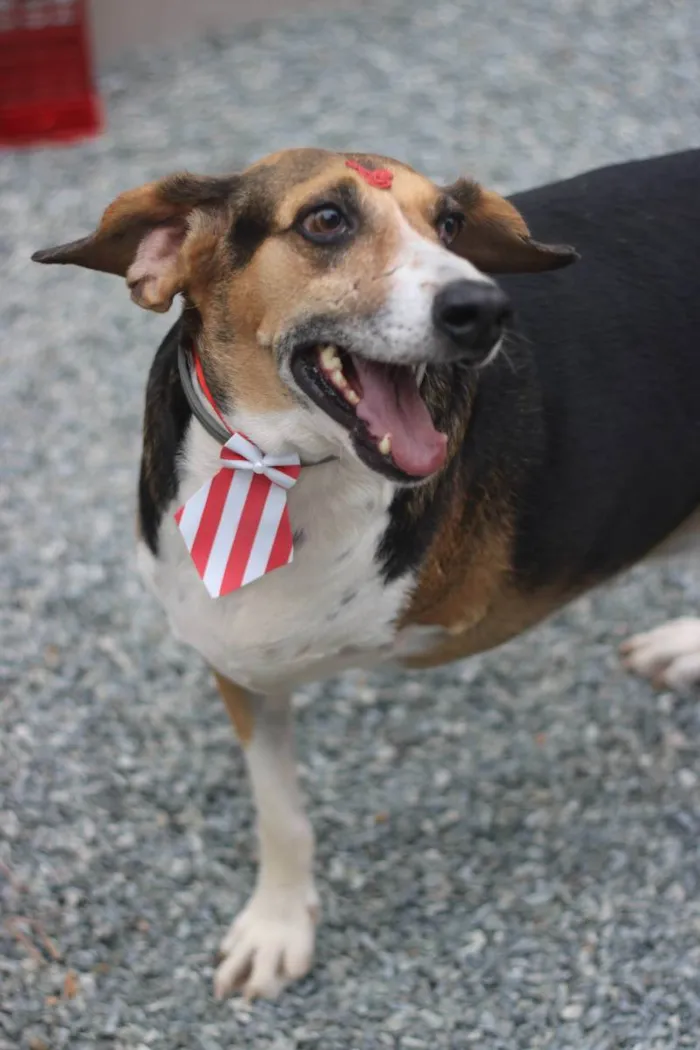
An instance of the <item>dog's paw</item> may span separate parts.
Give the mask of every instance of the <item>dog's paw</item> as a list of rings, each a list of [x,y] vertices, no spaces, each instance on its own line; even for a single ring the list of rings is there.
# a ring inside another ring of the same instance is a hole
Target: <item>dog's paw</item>
[[[313,958],[316,925],[319,911],[316,890],[310,887],[293,891],[258,890],[232,925],[221,945],[222,960],[215,973],[214,985],[216,998],[224,998],[239,989],[249,1000],[257,997],[274,998],[289,981],[301,978],[309,971]]]
[[[648,632],[633,636],[619,648],[625,666],[632,671],[650,678],[659,687],[681,688],[700,682],[700,618],[687,617],[671,621]]]

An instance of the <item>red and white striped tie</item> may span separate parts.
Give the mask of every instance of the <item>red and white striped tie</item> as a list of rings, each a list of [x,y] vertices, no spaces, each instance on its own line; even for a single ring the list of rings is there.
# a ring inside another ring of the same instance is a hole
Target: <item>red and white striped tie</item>
[[[297,454],[281,456],[264,455],[260,449],[239,432],[234,432],[221,450],[222,468],[191,497],[175,514],[175,519],[197,570],[210,596],[217,597],[227,594],[292,561],[293,557],[293,539],[287,504],[287,492],[296,482],[302,469]]]

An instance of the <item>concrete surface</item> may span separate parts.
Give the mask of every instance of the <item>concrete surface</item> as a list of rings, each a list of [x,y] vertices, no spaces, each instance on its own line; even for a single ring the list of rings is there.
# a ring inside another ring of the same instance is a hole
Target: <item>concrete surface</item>
[[[91,27],[95,44],[95,58],[100,67],[111,61],[120,61],[129,50],[136,48],[159,47],[185,42],[206,34],[214,37],[235,31],[235,27],[275,16],[291,17],[311,11],[316,11],[331,18],[339,11],[371,5],[371,0],[90,0]]]
[[[111,277],[33,267],[30,251],[84,233],[117,192],[175,168],[220,172],[287,144],[381,149],[446,178],[468,169],[502,190],[519,188],[609,161],[700,144],[700,9],[696,3],[643,0],[495,0],[491,3],[409,0],[366,13],[267,21],[207,43],[133,57],[101,80],[109,116],[107,136],[77,149],[0,156],[1,418],[0,536],[2,563],[0,726],[0,1050],[421,1050],[696,1050],[700,1042],[700,723],[697,694],[659,694],[620,671],[614,648],[624,634],[700,606],[700,586],[686,567],[643,571],[581,602],[536,632],[485,658],[419,677],[352,675],[299,692],[301,759],[310,813],[319,836],[318,870],[325,911],[314,973],[275,1004],[214,1003],[210,993],[215,951],[222,932],[250,892],[255,862],[248,790],[228,722],[203,665],[176,644],[133,572],[134,495],[144,381],[165,319],[133,308],[122,283]]]

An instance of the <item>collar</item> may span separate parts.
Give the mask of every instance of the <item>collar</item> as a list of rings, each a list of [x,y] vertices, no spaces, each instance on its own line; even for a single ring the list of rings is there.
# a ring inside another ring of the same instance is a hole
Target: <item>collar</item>
[[[178,367],[180,380],[185,397],[194,416],[212,438],[222,445],[226,445],[234,432],[227,424],[207,384],[199,356],[195,350],[188,351],[181,340],[178,347]],[[305,467],[324,464],[337,459],[337,456],[329,456],[321,460],[302,464]],[[211,411],[206,408],[203,398],[205,399]]]
[[[225,444],[231,436],[232,432],[225,422],[208,387],[198,354],[194,351],[188,353],[181,340],[178,347],[178,367],[181,384],[187,401],[194,416],[207,432],[212,437],[220,444]],[[202,393],[215,415],[209,412],[202,401]],[[195,385],[190,361],[192,361],[199,391]]]

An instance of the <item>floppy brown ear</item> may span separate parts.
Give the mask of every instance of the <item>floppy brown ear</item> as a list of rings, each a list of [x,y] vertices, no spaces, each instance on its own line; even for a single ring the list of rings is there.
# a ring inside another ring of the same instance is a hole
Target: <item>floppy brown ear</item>
[[[451,250],[470,261],[484,272],[492,274],[538,272],[564,267],[580,258],[575,249],[567,245],[543,244],[533,239],[523,218],[513,205],[495,192],[484,189],[476,183],[466,179],[460,179],[445,192],[463,208],[466,219],[465,225],[450,246]]]
[[[194,223],[194,213],[199,209],[208,214],[223,209],[236,185],[238,177],[214,178],[186,174],[174,175],[123,193],[107,208],[95,232],[85,238],[33,253],[33,261],[48,264],[71,264],[125,277],[135,302],[147,309],[163,312],[169,308],[175,295],[186,288],[188,276],[188,262],[185,242],[201,231],[202,223]]]

